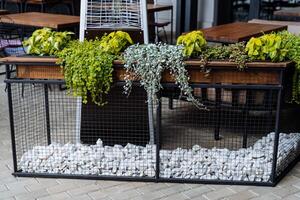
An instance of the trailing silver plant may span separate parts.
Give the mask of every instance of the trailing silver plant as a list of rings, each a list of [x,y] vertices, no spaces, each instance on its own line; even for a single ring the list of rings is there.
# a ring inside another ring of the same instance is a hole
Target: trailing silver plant
[[[154,144],[154,136],[153,113],[153,100],[157,100],[157,94],[162,88],[161,82],[162,74],[165,70],[169,70],[174,79],[176,84],[178,84],[181,91],[181,96],[185,96],[187,100],[192,102],[198,107],[203,107],[205,106],[195,99],[192,93],[193,89],[189,85],[189,77],[187,71],[185,67],[183,51],[183,47],[159,43],[157,44],[147,44],[141,45],[137,44],[131,46],[125,50],[124,55],[125,64],[124,66],[126,69],[125,84],[124,88],[126,94],[129,94],[132,87],[132,81],[138,79],[140,80],[140,84],[143,86],[147,93],[148,108],[149,122],[150,144]]]
[[[167,69],[173,77],[176,83],[179,87],[181,91],[181,97],[185,96],[188,101],[193,102],[196,106],[201,107],[205,106],[195,99],[192,93],[193,89],[189,85],[189,78],[184,61],[183,48],[182,46],[178,46],[159,43],[157,44],[148,44],[138,45],[140,44],[133,45],[127,48],[124,53],[124,56],[126,72],[125,81],[126,83],[124,87],[126,94],[129,94],[132,86],[132,80],[136,79],[136,78],[140,79],[140,83],[151,97],[153,99],[157,99],[156,95],[162,88],[161,82],[162,74]]]

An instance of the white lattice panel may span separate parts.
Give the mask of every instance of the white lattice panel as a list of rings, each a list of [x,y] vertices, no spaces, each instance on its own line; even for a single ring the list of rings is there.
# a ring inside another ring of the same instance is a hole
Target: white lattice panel
[[[90,29],[107,29],[107,28],[116,30],[121,29],[140,29],[144,31],[144,35],[148,35],[147,22],[147,17],[146,0],[81,0],[81,16],[80,35],[80,39],[83,40],[84,38],[84,31]],[[149,40],[144,37],[145,44]]]

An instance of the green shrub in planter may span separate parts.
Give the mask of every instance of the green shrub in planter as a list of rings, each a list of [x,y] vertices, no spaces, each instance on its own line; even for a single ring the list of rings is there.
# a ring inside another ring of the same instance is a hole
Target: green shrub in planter
[[[83,103],[87,103],[89,95],[93,102],[98,105],[104,105],[103,95],[107,94],[110,90],[112,82],[113,62],[124,49],[132,43],[130,36],[125,32],[118,31],[104,36],[99,41],[99,39],[81,42],[77,41],[71,41],[69,45],[57,54],[60,59],[59,63],[63,68],[64,75],[67,86],[73,94],[75,96],[81,96]]]
[[[183,52],[186,57],[190,57],[193,56],[193,57],[197,56],[201,53],[203,49],[206,45],[207,43],[204,37],[204,34],[200,31],[192,31],[192,32],[179,36],[177,40],[177,45],[183,45],[184,47],[184,48]]]
[[[127,32],[119,31],[115,31],[117,32],[111,32],[110,34],[106,35],[106,34],[102,37],[100,41],[100,45],[103,51],[114,55],[118,55],[119,53],[124,51],[128,46],[133,44],[133,41],[130,36]]]
[[[287,60],[295,62],[296,67],[293,79],[293,94],[292,101],[300,104],[300,36],[291,33],[287,31],[281,31],[283,32],[267,34],[257,38],[251,38],[249,42],[248,42],[246,46],[246,50],[250,58],[254,60],[270,60],[274,62],[283,61]]]
[[[270,60],[275,62],[277,61],[281,61],[285,60],[287,56],[288,48],[286,41],[284,39],[280,34],[273,33],[271,34],[267,34],[262,36],[258,38],[254,38],[254,37],[250,39],[246,46],[246,51],[247,51],[250,58],[254,60]]]
[[[44,29],[39,29],[33,32],[32,36],[23,42],[24,47],[27,47],[27,53],[32,55],[47,56],[54,56],[65,47],[69,43],[72,38],[72,35],[75,33],[64,31],[66,32],[60,32],[52,31],[51,29],[47,28],[42,28]]]
[[[245,49],[245,43],[241,42],[239,43],[232,44],[226,45],[220,45],[208,46],[204,48],[204,49],[199,56],[199,58],[201,58],[203,62],[203,67],[205,67],[205,65],[208,61],[221,60],[235,62],[240,70],[244,69],[246,64],[249,60],[249,58]]]
[[[112,82],[113,62],[115,56],[102,51],[100,45],[100,40],[80,42],[76,40],[71,42],[66,49],[57,54],[60,59],[59,63],[63,68],[64,75],[67,87],[68,87],[74,96],[82,96],[82,103],[87,103],[88,95],[91,95],[92,101],[98,105],[102,105],[106,102],[103,101],[103,95],[108,93]]]

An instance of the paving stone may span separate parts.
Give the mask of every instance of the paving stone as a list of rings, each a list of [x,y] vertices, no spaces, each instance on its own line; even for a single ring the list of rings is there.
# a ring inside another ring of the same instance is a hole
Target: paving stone
[[[116,186],[119,189],[117,190],[124,191],[125,191],[133,189],[137,189],[142,187],[147,186],[147,183],[143,182],[133,182],[127,183],[129,182],[122,182],[124,183]]]
[[[282,199],[270,193],[257,197],[250,199],[252,200],[273,200]]]
[[[178,194],[174,194],[166,197],[167,198],[161,198],[164,200],[183,200],[190,199],[188,197],[183,194],[179,193]]]
[[[0,199],[0,200],[4,199],[2,200],[6,199],[5,200],[9,198],[11,198],[17,195],[23,194],[27,194],[28,192],[25,188],[24,189],[14,190],[13,191],[9,190],[1,192]]]
[[[281,198],[283,198],[287,196],[295,193],[300,192],[300,189],[293,186],[287,187],[278,187],[280,186],[272,188],[272,192],[271,192],[272,194],[277,196]]]
[[[228,196],[235,194],[235,192],[223,186],[223,188],[221,189],[210,192],[203,195],[205,197],[209,200],[215,200],[227,197]]]
[[[69,195],[73,197],[76,196],[77,196],[88,193],[101,190],[100,186],[98,185],[85,185],[85,186],[72,189],[67,191]]]
[[[61,184],[51,187],[47,188],[47,190],[51,195],[54,194],[61,192],[64,192],[71,189],[79,187],[77,185],[73,183],[68,183],[70,184]]]
[[[47,196],[49,196],[49,194],[46,189],[41,189],[39,190],[34,191],[27,193],[23,193],[15,196],[15,199],[18,200],[30,200],[39,198]]]
[[[96,191],[88,193],[88,194],[91,198],[96,200],[97,199],[101,199],[108,198],[108,197],[110,193],[110,192],[105,191],[101,190],[97,191]],[[112,189],[111,192],[114,192]]]
[[[300,187],[300,178],[297,177],[290,174],[286,176],[277,184],[277,186],[286,187],[290,187],[288,186],[292,185]]]
[[[113,199],[114,200],[123,200],[130,199],[132,198],[140,195],[137,191],[133,190],[128,190],[130,191],[120,192],[122,191],[118,192],[115,192],[109,195],[109,197]]]
[[[72,196],[72,198],[70,199],[75,200],[92,200],[92,199],[89,195],[85,194],[84,195],[76,196]]]
[[[161,190],[170,186],[166,185],[168,184],[162,183],[158,183],[160,184],[155,183],[151,183],[143,187],[138,188],[137,190],[142,193],[150,193],[154,191]]]
[[[175,184],[177,185],[172,185],[166,188],[160,190],[160,192],[161,192],[167,196],[177,193],[179,193],[190,189],[186,186],[181,184]]]
[[[242,191],[233,195],[229,196],[224,198],[224,200],[246,200],[251,199],[255,197],[257,197],[257,195],[252,192],[245,190],[243,191]]]
[[[298,193],[294,193],[294,195],[300,198],[300,192],[296,192]]]
[[[248,190],[254,193],[259,196],[261,196],[269,193],[273,193],[274,190],[275,192],[275,188],[273,187],[261,187],[263,186],[255,187],[255,186],[251,188]]]
[[[299,197],[293,194],[285,197],[284,196],[284,200],[299,200]]]
[[[62,192],[62,193],[55,194],[39,198],[37,199],[40,200],[58,200],[71,199],[71,198],[66,192]]]
[[[101,186],[102,189],[103,187],[103,189],[119,185],[123,184],[125,182],[117,181],[109,181],[106,180],[102,181],[96,181],[96,184]]]
[[[255,186],[251,186],[239,185],[235,185],[233,186],[227,186],[227,189],[228,187],[231,191],[232,190],[237,193],[242,192],[246,190],[249,190]]]
[[[149,200],[160,199],[164,197],[166,197],[166,195],[159,191],[152,191],[154,192],[149,192],[141,194],[141,196],[144,198],[142,199]]]
[[[201,196],[201,195],[209,192],[213,190],[212,189],[208,187],[203,185],[204,186],[196,187],[194,188],[183,192],[181,193],[188,197],[192,199],[193,198],[198,197],[196,196]]]
[[[198,197],[193,198],[190,200],[206,200],[208,199],[202,196],[198,196]]]
[[[0,184],[0,192],[7,191],[8,189],[4,184]]]

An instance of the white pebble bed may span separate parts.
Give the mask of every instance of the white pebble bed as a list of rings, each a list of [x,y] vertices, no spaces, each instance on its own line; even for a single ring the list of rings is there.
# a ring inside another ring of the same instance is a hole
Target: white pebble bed
[[[48,146],[37,146],[23,154],[18,165],[22,172],[33,173],[48,173],[63,174],[86,175],[121,176],[144,177],[154,177],[156,168],[156,145],[146,145],[145,147],[129,144],[124,147],[120,145],[108,146],[104,146],[100,138],[95,145],[71,144],[70,143],[63,145],[55,143]],[[202,179],[221,180],[249,181],[269,182],[272,169],[274,133],[271,133],[259,140],[251,147],[234,151],[226,149],[219,149],[215,148],[209,149],[195,145],[190,149],[160,150],[160,177],[167,178]],[[300,133],[295,133],[287,134],[281,133],[279,141],[277,165],[278,173],[284,169],[298,154],[300,149]]]

